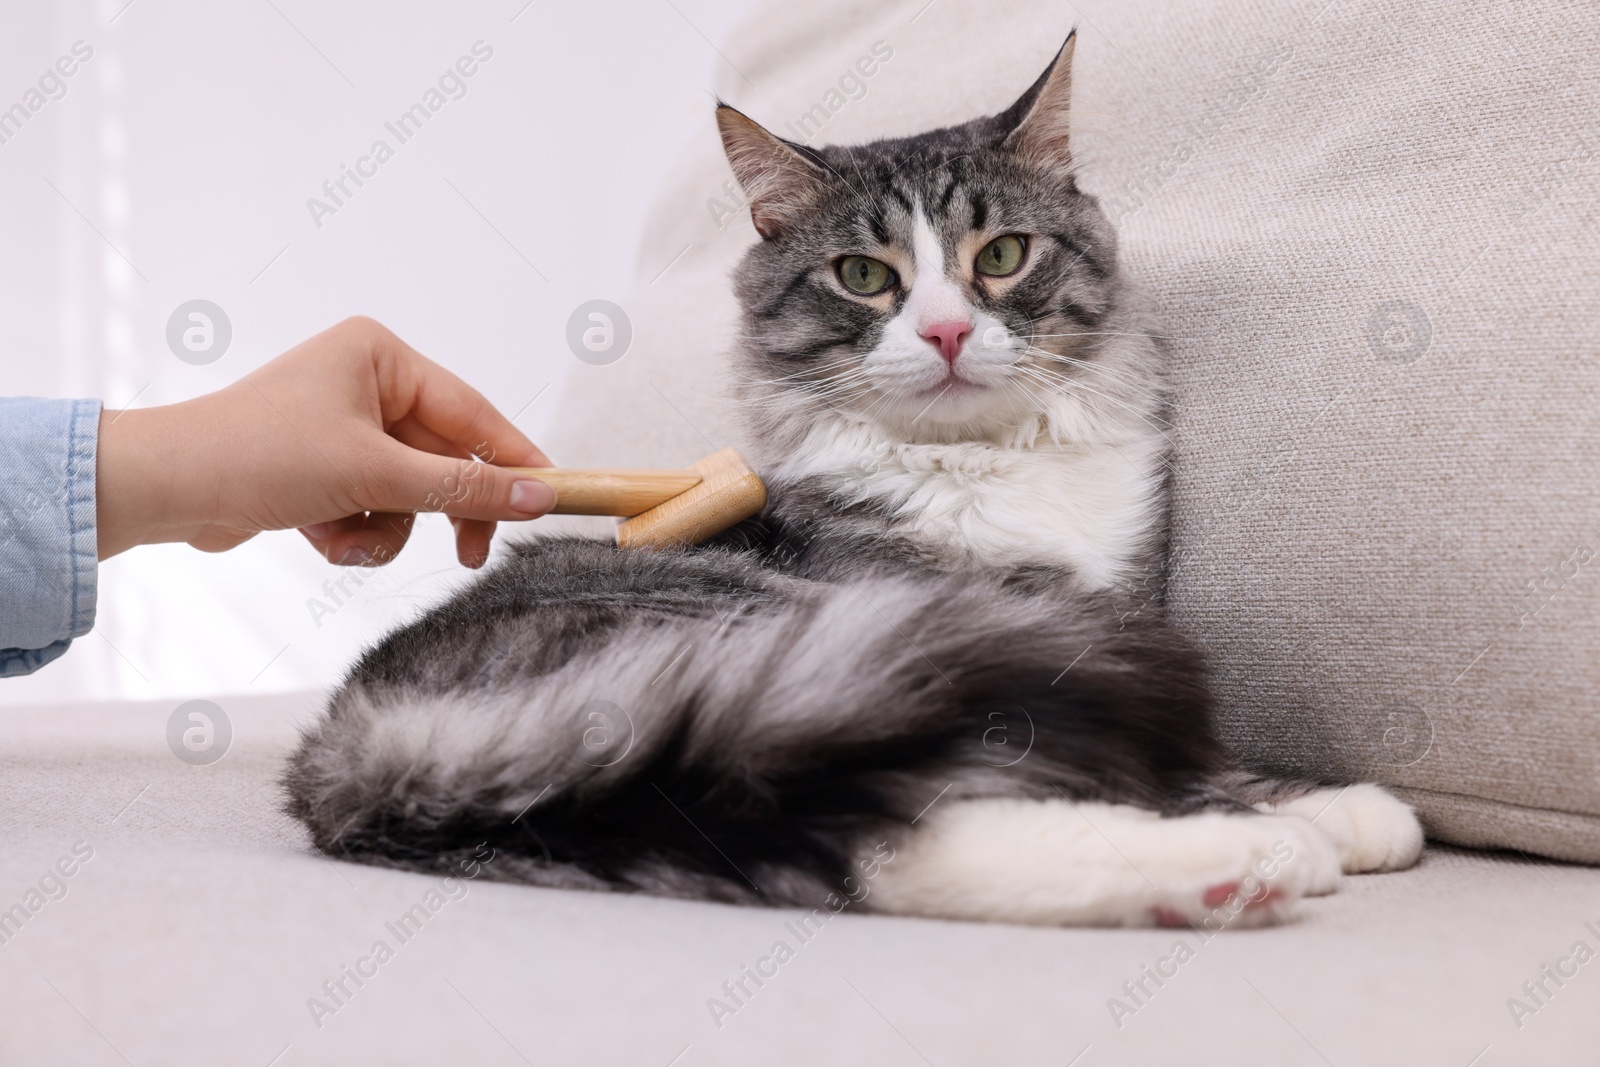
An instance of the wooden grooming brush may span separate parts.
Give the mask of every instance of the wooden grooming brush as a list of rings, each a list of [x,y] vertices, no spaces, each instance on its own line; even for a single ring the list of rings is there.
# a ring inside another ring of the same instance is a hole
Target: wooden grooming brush
[[[728,448],[700,460],[687,470],[510,468],[551,485],[558,497],[553,513],[623,517],[616,534],[621,547],[673,547],[691,544],[710,538],[760,511],[768,499],[762,481],[735,449]]]

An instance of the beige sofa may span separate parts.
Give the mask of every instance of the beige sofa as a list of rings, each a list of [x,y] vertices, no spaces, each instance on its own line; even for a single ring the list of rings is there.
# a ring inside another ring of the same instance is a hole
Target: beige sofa
[[[1125,259],[1166,313],[1179,373],[1176,612],[1215,661],[1229,742],[1265,767],[1374,777],[1408,791],[1437,841],[1504,848],[1500,853],[1434,844],[1413,872],[1349,879],[1338,895],[1305,902],[1291,926],[1218,935],[1015,928],[841,915],[801,942],[790,913],[430,879],[320,859],[275,808],[274,773],[318,697],[219,700],[234,725],[232,749],[209,767],[175,760],[165,737],[171,704],[6,711],[1,720],[0,1063],[35,1064],[696,1064],[1556,1064],[1593,1062],[1600,1043],[1600,871],[1539,858],[1600,859],[1595,695],[1600,614],[1583,546],[1595,545],[1600,232],[1596,219],[1597,19],[1581,3],[1494,8],[1367,1],[1056,4],[828,1],[763,9],[721,49],[720,92],[776,129],[809,114],[817,140],[843,141],[959,120],[1010,101],[1077,22],[1082,179],[1121,219]],[[653,212],[634,293],[616,297],[633,320],[633,347],[619,363],[577,366],[549,452],[564,464],[682,462],[739,439],[719,359],[734,322],[725,276],[751,234],[707,121]],[[829,93],[880,40],[893,53],[849,93]],[[781,939],[794,956],[759,987],[742,976]]]
[[[1154,0],[1077,9],[1051,2],[850,4],[773,7],[730,44],[720,90],[732,103],[775,128],[840,142],[919,131],[1006,106],[1043,66],[1076,20],[1075,141],[1082,181],[1119,223],[1122,259],[1162,312],[1174,351],[1177,391],[1173,609],[1213,659],[1228,739],[1247,757],[1272,769],[1382,780],[1405,791],[1439,840],[1600,862],[1600,478],[1597,273],[1600,269],[1600,72],[1591,61],[1600,33],[1592,8],[1577,2],[1477,11],[1431,2],[1400,7],[1371,0],[1201,4]],[[741,435],[722,356],[737,313],[725,278],[755,233],[727,189],[729,173],[710,132],[690,147],[645,236],[640,285],[623,303],[635,326],[633,353],[611,366],[579,366],[548,450],[563,463],[689,460]],[[830,91],[878,41],[890,51],[856,100]],[[841,106],[815,130],[816,104]]]

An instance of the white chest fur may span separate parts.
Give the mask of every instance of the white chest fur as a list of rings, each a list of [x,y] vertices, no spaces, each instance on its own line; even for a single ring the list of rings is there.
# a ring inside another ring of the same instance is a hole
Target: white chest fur
[[[1073,446],[1048,441],[1014,448],[982,443],[912,444],[887,441],[867,426],[838,423],[810,435],[805,446],[771,472],[779,482],[820,475],[842,499],[881,504],[894,516],[898,531],[956,565],[965,560],[1009,567],[1033,563],[1071,569],[1087,589],[1117,588],[1130,578],[1138,556],[1149,546],[1152,527],[1161,520],[1163,444],[1158,436],[1134,436],[1115,443]]]

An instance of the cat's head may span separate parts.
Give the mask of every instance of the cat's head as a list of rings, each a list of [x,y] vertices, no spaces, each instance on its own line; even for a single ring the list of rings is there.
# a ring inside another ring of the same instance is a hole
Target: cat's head
[[[750,400],[789,425],[829,415],[877,424],[898,441],[936,441],[992,437],[1058,403],[1074,382],[1104,390],[1084,374],[1107,335],[1116,332],[1117,288],[1115,234],[1094,199],[1076,188],[1068,132],[1072,36],[1052,63],[1015,104],[999,114],[917,136],[856,146],[807,147],[778,138],[726,104],[716,112],[724,146],[762,240],[746,255],[735,278],[744,314],[741,360]]]

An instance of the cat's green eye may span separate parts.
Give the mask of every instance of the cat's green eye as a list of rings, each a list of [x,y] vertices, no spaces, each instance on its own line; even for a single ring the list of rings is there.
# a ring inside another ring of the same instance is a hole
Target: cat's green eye
[[[861,256],[849,256],[839,261],[837,269],[842,283],[853,292],[864,295],[873,295],[886,289],[895,279],[893,271],[885,264],[872,258]]]
[[[975,269],[981,274],[996,277],[1008,276],[1016,271],[1021,265],[1025,251],[1025,243],[1022,237],[1014,235],[1007,235],[998,238],[986,245],[976,258]]]

